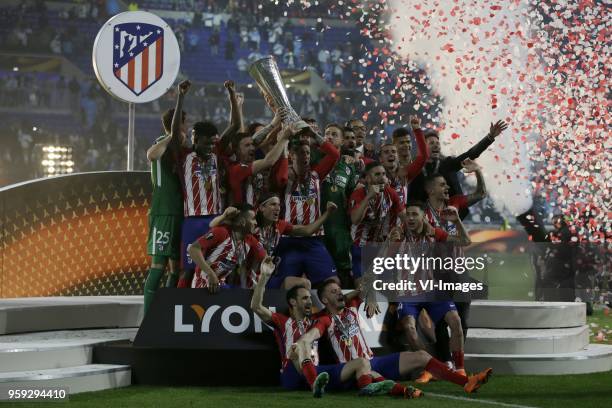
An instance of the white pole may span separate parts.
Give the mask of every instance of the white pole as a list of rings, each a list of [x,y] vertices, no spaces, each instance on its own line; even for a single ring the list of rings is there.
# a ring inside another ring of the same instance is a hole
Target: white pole
[[[135,112],[135,103],[129,103],[128,126],[128,134],[127,157],[127,171],[134,171],[134,134]]]

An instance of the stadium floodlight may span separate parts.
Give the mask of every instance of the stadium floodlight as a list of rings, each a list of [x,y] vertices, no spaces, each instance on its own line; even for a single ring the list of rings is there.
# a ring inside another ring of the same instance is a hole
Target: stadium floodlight
[[[57,175],[73,173],[75,163],[72,159],[72,147],[64,146],[47,145],[42,147],[42,158],[41,163],[44,176],[49,177]]]

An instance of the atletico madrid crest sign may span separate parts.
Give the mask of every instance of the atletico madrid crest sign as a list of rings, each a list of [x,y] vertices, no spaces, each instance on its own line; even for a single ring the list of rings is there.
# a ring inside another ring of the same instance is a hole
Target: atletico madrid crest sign
[[[120,13],[108,20],[100,30],[94,44],[93,55],[93,64],[96,75],[102,86],[114,96],[126,102],[137,103],[149,102],[163,96],[173,84],[178,73],[180,61],[180,54],[176,37],[168,24],[155,14],[141,11]]]
[[[163,28],[155,25],[139,23],[127,23],[114,26],[113,47],[113,70],[116,78],[120,80],[134,95],[139,95],[160,79],[163,73],[163,51],[164,41]]]

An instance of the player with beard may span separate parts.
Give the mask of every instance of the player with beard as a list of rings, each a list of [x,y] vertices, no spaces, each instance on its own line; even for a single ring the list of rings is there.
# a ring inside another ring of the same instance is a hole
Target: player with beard
[[[364,123],[361,119],[355,118],[347,123],[348,127],[352,128],[355,134],[356,138],[356,145],[355,150],[359,153],[360,157],[364,155],[364,145],[367,133],[367,129]]]
[[[224,167],[229,161],[228,140],[242,127],[242,111],[243,95],[236,92],[233,81],[225,81],[224,86],[227,91],[230,104],[230,122],[220,138],[216,126],[211,122],[207,121],[195,123],[192,132],[192,148],[184,151],[181,157],[181,177],[183,192],[184,219],[181,236],[181,266],[182,274],[178,282],[178,287],[185,288],[190,287],[195,269],[195,265],[187,253],[187,245],[209,230],[209,224],[211,219],[222,212],[225,207]]]
[[[147,150],[147,158],[151,163],[152,197],[148,216],[149,228],[147,247],[147,252],[152,258],[150,268],[144,286],[144,311],[147,312],[165,270],[168,265],[170,274],[167,284],[171,286],[179,271],[180,247],[180,237],[183,214],[182,192],[180,178],[180,159],[181,153],[186,147],[186,114],[182,110],[184,97],[190,86],[190,81],[184,81],[179,84],[176,105],[175,109],[166,111],[161,119],[166,134],[157,139],[154,145]]]
[[[461,169],[463,161],[467,159],[475,160],[483,153],[508,126],[504,121],[499,121],[494,124],[491,123],[489,133],[475,145],[459,156],[443,156],[441,153],[441,146],[438,132],[432,129],[428,129],[425,133],[425,137],[429,152],[429,158],[422,171],[414,180],[410,186],[409,197],[410,200],[425,201],[427,198],[425,187],[425,178],[433,174],[440,174],[445,178],[450,190],[450,195],[461,195],[462,191],[457,174]],[[463,209],[459,208],[459,212],[462,219],[469,213],[468,209]]]
[[[317,290],[318,297],[326,308],[314,316],[326,325],[325,334],[330,342],[339,362],[346,362],[356,358],[365,358],[369,360],[374,375],[379,374],[386,378],[397,381],[409,377],[413,371],[425,369],[433,373],[439,378],[462,386],[467,393],[472,393],[486,383],[493,371],[489,368],[470,377],[449,369],[445,364],[423,351],[395,353],[379,357],[375,357],[366,342],[360,326],[360,318],[358,310],[361,304],[360,291],[354,291],[344,296],[340,287],[336,282],[328,281]],[[299,339],[302,347],[306,347],[322,337],[320,327],[316,330],[310,330]],[[398,383],[390,392],[394,395],[403,395],[407,391]]]
[[[349,210],[351,221],[351,235],[353,242],[351,247],[352,263],[352,274],[357,286],[362,275],[361,256],[362,248],[369,242],[385,242],[388,232],[388,226],[397,224],[395,219],[404,217],[404,206],[401,202],[397,193],[388,183],[384,167],[380,163],[374,162],[367,165],[365,171],[365,185],[356,189],[350,196],[349,205]]]
[[[221,180],[220,163],[221,159],[215,148],[218,137],[217,128],[210,122],[196,122],[192,131],[192,150],[187,152],[181,161],[184,210],[184,218],[181,237],[181,257],[182,275],[177,286],[184,288],[189,286],[193,276],[195,265],[187,253],[187,245],[209,230],[209,224],[211,219],[222,212],[224,207],[224,198]]]
[[[414,350],[425,350],[425,346],[418,337],[416,323],[422,310],[426,310],[435,325],[443,319],[451,330],[450,347],[455,368],[460,373],[465,375],[464,362],[464,341],[461,323],[455,304],[451,301],[427,301],[427,294],[425,294],[421,301],[407,301],[401,302],[398,311],[398,317],[399,325],[407,338],[409,346]],[[461,246],[469,245],[471,241],[465,228],[460,219],[456,208],[450,206],[442,215],[445,220],[455,224],[459,233],[458,235],[450,235],[443,229],[432,227],[425,219],[424,204],[416,202],[410,202],[406,208],[406,218],[404,224],[393,229],[389,237],[390,241],[408,243],[401,252],[406,253],[417,251],[413,256],[417,257],[422,256],[422,252],[432,250],[432,246],[424,247],[422,245],[432,244],[436,242],[451,242]],[[422,268],[411,275],[411,279],[415,282],[433,279],[432,271]],[[408,279],[405,275],[402,279]]]
[[[310,224],[306,225],[294,225],[289,223],[283,219],[279,219],[281,209],[280,198],[276,193],[266,193],[261,197],[256,218],[258,227],[255,235],[266,251],[268,255],[273,255],[282,235],[293,237],[307,237],[311,236],[320,229],[323,224],[330,216],[336,212],[337,206],[332,202],[328,202],[326,206],[326,210],[317,220]],[[283,282],[282,287],[287,290],[297,285],[302,285],[310,289],[311,285],[308,270],[305,278],[294,276],[287,277]],[[233,207],[228,207],[222,215],[212,220],[210,225],[213,227],[220,225],[233,218],[239,211]],[[253,278],[248,283],[255,282],[257,278]]]
[[[240,286],[246,287],[246,271],[259,269],[259,263],[266,257],[266,252],[254,235],[256,228],[255,212],[251,206],[245,204],[238,209],[239,213],[226,225],[211,228],[209,232],[188,246],[188,251],[196,266],[195,276],[192,285],[195,289],[207,287],[211,293],[216,293],[221,288],[235,286],[234,282],[228,282],[228,276],[237,269],[242,280]]]
[[[310,145],[303,141],[294,143],[291,149],[292,165],[289,172],[288,182],[284,190],[283,199],[284,212],[283,219],[294,225],[309,225],[320,217],[321,183],[334,167],[340,156],[339,151],[330,143],[325,141],[321,135],[315,134],[316,142],[320,145],[319,149],[325,156],[315,165],[311,167],[310,162]],[[270,279],[268,285],[272,288],[278,288],[282,286],[285,279],[290,276],[301,276],[306,273],[314,286],[330,278],[337,279],[336,272],[333,261],[322,240],[323,229],[319,228],[311,237],[296,238],[292,237],[282,237],[275,252],[281,259],[278,273]]]
[[[342,283],[347,286],[352,283],[350,278],[351,264],[350,250],[352,242],[350,234],[350,228],[351,224],[347,209],[348,200],[359,180],[359,171],[356,167],[356,161],[354,156],[355,138],[352,129],[345,134],[353,139],[345,139],[344,131],[338,124],[328,124],[325,129],[325,139],[342,152],[342,156],[328,175],[323,181],[321,188],[321,198],[323,207],[332,201],[339,209],[333,216],[328,219],[324,225],[325,234],[324,239],[325,244],[336,266],[338,275]]]
[[[281,356],[281,369],[280,382],[283,387],[290,390],[312,389],[314,398],[320,398],[326,388],[330,390],[345,390],[358,387],[361,395],[378,395],[394,384],[392,381],[384,381],[372,382],[372,378],[369,361],[364,358],[357,358],[347,363],[331,365],[319,365],[318,350],[316,342],[312,342],[307,345],[298,345],[297,342],[304,333],[311,329],[318,331],[321,336],[324,332],[324,325],[316,319],[312,319],[312,301],[310,292],[305,286],[295,286],[286,292],[286,298],[289,309],[289,316],[272,311],[263,305],[263,297],[267,283],[274,270],[274,264],[271,257],[266,257],[262,263],[261,268],[261,274],[254,290],[251,302],[251,310],[263,321],[274,328],[274,334]]]
[[[235,148],[237,162],[230,164],[228,172],[228,178],[230,189],[230,201],[232,205],[240,204],[245,202],[251,205],[257,205],[258,196],[262,191],[265,184],[263,171],[272,167],[278,162],[286,148],[289,137],[293,135],[298,131],[293,127],[285,127],[279,134],[276,142],[273,148],[267,153],[263,159],[255,160],[255,156],[257,148],[251,136],[245,132],[241,132],[236,135],[232,144]],[[277,172],[273,175],[276,177],[274,184],[280,186],[287,182],[282,172]]]

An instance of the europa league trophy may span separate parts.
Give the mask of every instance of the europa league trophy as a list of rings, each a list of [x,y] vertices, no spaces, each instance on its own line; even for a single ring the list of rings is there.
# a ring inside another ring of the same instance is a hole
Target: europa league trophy
[[[250,75],[260,87],[263,92],[269,95],[278,109],[283,109],[286,113],[281,120],[284,125],[290,125],[294,124],[298,130],[309,128],[308,124],[303,121],[291,106],[286,93],[285,87],[275,60],[273,56],[267,56],[252,63],[248,70]]]

